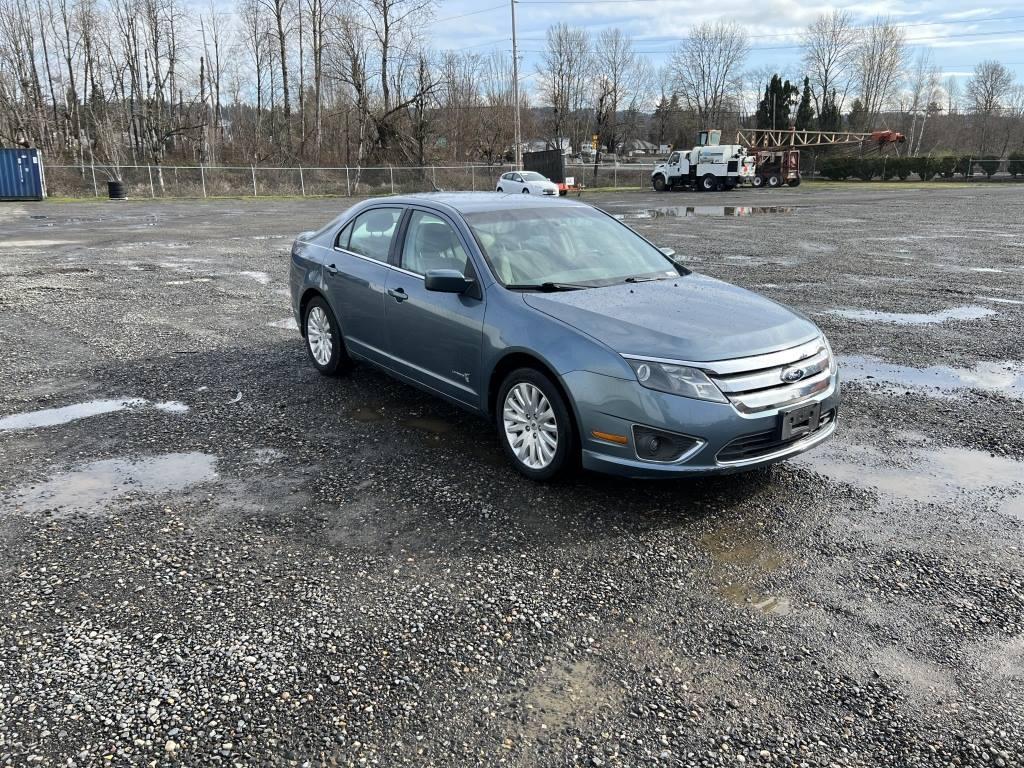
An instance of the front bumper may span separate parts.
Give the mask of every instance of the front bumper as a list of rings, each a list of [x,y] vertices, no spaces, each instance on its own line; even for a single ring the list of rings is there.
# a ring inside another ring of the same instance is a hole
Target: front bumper
[[[838,374],[833,375],[828,389],[789,406],[821,403],[822,425],[816,431],[782,445],[768,444],[763,451],[735,460],[721,460],[718,455],[736,439],[774,431],[779,423],[779,410],[772,410],[744,415],[730,404],[709,402],[658,392],[642,387],[639,382],[576,370],[562,377],[573,399],[580,428],[583,467],[594,471],[636,478],[695,476],[732,473],[769,465],[803,452],[829,439],[836,429],[840,392]],[[697,438],[701,443],[674,462],[658,462],[639,458],[632,440],[634,424]],[[593,432],[630,436],[629,443],[621,445],[594,437]]]

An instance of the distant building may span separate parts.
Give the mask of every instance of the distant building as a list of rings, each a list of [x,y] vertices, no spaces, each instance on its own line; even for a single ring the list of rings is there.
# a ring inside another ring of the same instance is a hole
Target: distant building
[[[620,146],[620,152],[629,157],[655,155],[659,153],[659,146],[653,143],[642,139],[631,139]]]

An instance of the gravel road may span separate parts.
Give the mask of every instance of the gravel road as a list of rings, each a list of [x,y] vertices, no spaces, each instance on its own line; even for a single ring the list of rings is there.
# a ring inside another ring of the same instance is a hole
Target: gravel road
[[[830,336],[845,378],[840,430],[827,447],[771,469],[704,481],[641,483],[584,475],[559,485],[532,485],[506,465],[489,425],[362,366],[339,381],[320,377],[307,362],[287,305],[287,252],[294,233],[320,225],[352,202],[344,199],[2,204],[0,219],[0,766],[546,765],[1015,766],[1024,758],[1024,186],[978,184],[968,188],[884,189],[857,184],[711,194],[619,192],[589,198],[708,274],[749,287],[809,314]]]

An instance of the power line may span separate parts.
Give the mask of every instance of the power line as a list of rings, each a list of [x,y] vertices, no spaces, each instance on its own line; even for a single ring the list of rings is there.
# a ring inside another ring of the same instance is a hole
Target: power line
[[[495,10],[502,9],[506,6],[503,4],[482,9],[453,16],[436,19],[431,20],[428,24],[434,24],[442,22],[450,21],[484,13]]]

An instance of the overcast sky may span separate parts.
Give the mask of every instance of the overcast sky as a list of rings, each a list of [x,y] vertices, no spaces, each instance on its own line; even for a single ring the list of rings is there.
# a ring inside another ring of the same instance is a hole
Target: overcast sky
[[[800,75],[798,33],[826,7],[795,0],[719,0],[715,2],[686,0],[592,0],[522,0],[516,4],[517,25],[524,77],[534,76],[547,27],[560,21],[585,28],[593,34],[607,27],[619,27],[634,36],[637,50],[645,52],[656,67],[663,65],[690,25],[707,20],[733,19],[749,30],[751,50],[746,69],[755,71],[769,66],[791,76]],[[866,2],[844,6],[860,25],[870,22],[877,15],[887,15],[902,24],[914,55],[921,46],[931,47],[935,63],[948,75],[968,78],[975,64],[989,58],[999,59],[1024,82],[1024,1],[994,2],[978,7],[963,2],[918,0],[913,2]],[[509,3],[492,0],[440,0],[431,25],[425,30],[434,48],[486,52],[497,48],[511,52],[511,27]]]

